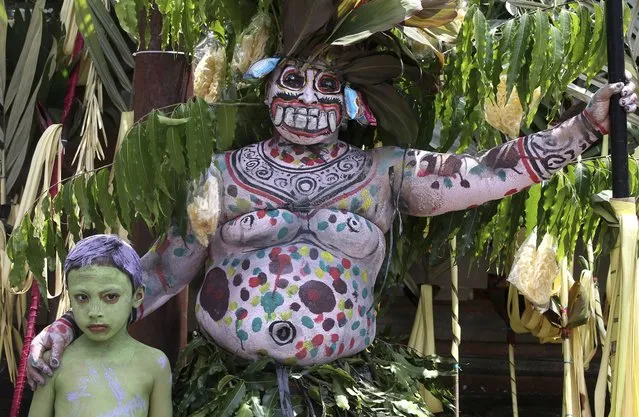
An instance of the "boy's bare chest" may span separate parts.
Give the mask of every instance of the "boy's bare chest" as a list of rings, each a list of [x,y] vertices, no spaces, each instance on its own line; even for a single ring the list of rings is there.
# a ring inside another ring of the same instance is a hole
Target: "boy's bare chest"
[[[102,363],[98,360],[87,360],[83,361],[67,361],[59,371],[55,383],[56,398],[55,403],[56,415],[81,416],[85,417],[96,416],[147,416],[149,408],[149,399],[153,384],[152,376],[142,369],[136,369],[135,365],[124,366],[120,364]]]

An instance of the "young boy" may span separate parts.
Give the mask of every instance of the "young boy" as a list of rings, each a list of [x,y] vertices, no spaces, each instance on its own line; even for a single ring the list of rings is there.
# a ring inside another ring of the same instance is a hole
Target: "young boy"
[[[116,236],[106,235],[96,235],[80,241],[69,254],[65,263],[67,285],[76,323],[83,333],[64,353],[61,365],[47,384],[38,388],[34,394],[29,417],[67,416],[72,417],[172,417],[171,386],[171,371],[167,357],[160,351],[138,342],[128,334],[127,327],[131,311],[140,305],[144,296],[140,258],[131,247]]]

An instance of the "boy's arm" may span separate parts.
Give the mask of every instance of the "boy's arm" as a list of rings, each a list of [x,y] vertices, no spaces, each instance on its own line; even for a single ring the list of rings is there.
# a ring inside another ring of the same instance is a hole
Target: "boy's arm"
[[[153,386],[150,398],[150,401],[148,417],[172,417],[172,377],[170,364],[165,354],[160,351],[157,363],[159,364],[155,373]]]
[[[54,415],[55,392],[54,381],[55,376],[49,379],[46,384],[38,387],[33,396],[28,417],[53,417]]]

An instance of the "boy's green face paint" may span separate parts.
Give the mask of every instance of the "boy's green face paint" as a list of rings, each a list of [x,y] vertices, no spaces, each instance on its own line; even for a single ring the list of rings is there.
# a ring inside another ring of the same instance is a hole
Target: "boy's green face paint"
[[[90,340],[98,342],[107,341],[126,330],[132,308],[136,308],[141,304],[143,296],[143,288],[139,288],[134,292],[129,277],[116,268],[107,266],[89,266],[69,272],[67,281],[71,305],[77,325]]]

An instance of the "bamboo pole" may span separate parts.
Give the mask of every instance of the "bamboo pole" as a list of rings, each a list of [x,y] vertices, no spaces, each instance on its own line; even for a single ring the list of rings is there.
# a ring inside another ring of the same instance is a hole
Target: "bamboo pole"
[[[456,252],[456,237],[453,237],[450,244],[451,248],[450,260],[451,266],[451,292],[452,314],[452,335],[451,354],[456,363],[455,386],[455,416],[459,417],[460,413],[460,395],[459,372],[459,347],[461,339],[461,328],[459,324],[459,307],[458,284],[458,264],[455,256]]]
[[[568,320],[567,310],[569,289],[569,283],[567,265],[567,259],[563,258],[560,262],[561,283],[560,298],[562,308],[561,313],[562,325],[564,328],[562,335],[563,358],[564,364],[564,398],[563,405],[565,417],[573,417],[573,379],[572,366],[571,343],[569,330],[566,327]]]
[[[18,374],[18,378],[15,385],[10,413],[9,417],[18,417],[27,376],[26,371],[27,360],[30,349],[31,342],[35,334],[35,321],[38,311],[40,299],[40,290],[37,284],[31,286],[31,300],[29,314],[27,331],[24,340],[21,356]]]
[[[508,347],[510,376],[511,394],[513,413],[513,417],[519,417],[518,410],[517,392],[516,381],[516,371],[515,366],[514,347],[514,343],[509,343]],[[513,332],[510,329],[509,332]]]
[[[610,135],[612,166],[612,182],[613,198],[624,198],[630,196],[627,146],[627,115],[619,104],[620,94],[614,94],[611,99],[609,108],[610,124]],[[624,47],[623,24],[623,13],[622,0],[607,0],[606,5],[606,16],[608,64],[608,83],[624,82]]]

